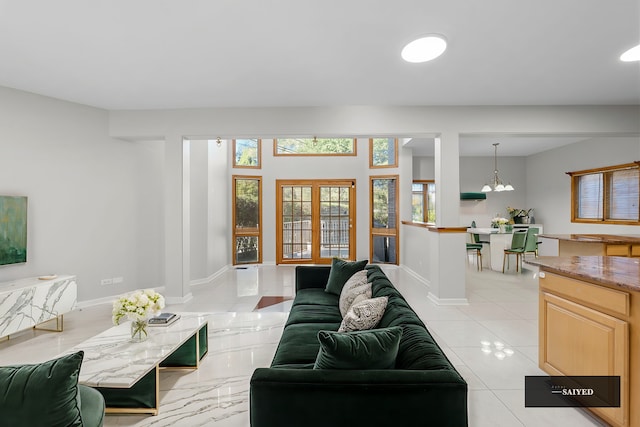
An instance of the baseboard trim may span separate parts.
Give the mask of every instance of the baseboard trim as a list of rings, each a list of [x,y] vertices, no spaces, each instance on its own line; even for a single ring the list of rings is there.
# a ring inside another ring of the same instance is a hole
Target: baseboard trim
[[[190,282],[190,286],[198,286],[200,285],[209,284],[217,278],[226,272],[230,269],[230,265],[226,265],[220,269],[209,276],[205,278],[197,279],[193,280]]]
[[[427,289],[430,289],[430,281],[420,275],[416,272],[410,268],[403,264],[402,263],[401,267],[403,270],[419,282],[423,284]]]
[[[438,305],[444,306],[465,305],[469,305],[468,299],[464,298],[440,298],[429,292],[428,297],[431,301]]]

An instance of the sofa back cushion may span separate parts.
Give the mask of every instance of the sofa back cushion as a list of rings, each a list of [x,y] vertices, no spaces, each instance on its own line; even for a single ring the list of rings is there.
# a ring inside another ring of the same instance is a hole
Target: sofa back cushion
[[[65,426],[82,426],[78,385],[78,378],[84,353],[79,352],[64,356],[42,363],[0,367],[0,424],[11,426],[27,426],[31,427],[44,426],[48,427]]]

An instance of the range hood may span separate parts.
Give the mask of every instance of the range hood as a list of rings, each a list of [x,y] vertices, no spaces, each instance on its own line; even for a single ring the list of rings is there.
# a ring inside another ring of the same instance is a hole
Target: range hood
[[[464,193],[460,193],[460,200],[485,200],[486,198],[486,193],[478,192],[462,192]]]

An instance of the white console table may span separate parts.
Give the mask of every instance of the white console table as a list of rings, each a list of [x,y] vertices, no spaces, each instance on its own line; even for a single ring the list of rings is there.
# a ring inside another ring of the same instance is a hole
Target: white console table
[[[62,315],[74,309],[77,301],[77,290],[76,277],[71,275],[65,275],[46,280],[41,280],[37,277],[24,279],[8,282],[0,283],[0,338],[6,337],[17,332],[32,328],[42,323],[57,319],[56,331],[62,331]]]

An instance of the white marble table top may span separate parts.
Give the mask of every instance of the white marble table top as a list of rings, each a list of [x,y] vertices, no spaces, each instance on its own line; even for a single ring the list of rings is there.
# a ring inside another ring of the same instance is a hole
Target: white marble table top
[[[68,280],[76,277],[72,275],[58,275],[51,279],[41,280],[37,277],[32,277],[19,279],[0,283],[0,293],[7,292],[12,292],[18,290],[32,287],[36,285],[43,285],[48,283]]]
[[[79,383],[95,387],[128,388],[132,386],[184,343],[208,321],[209,313],[179,313],[182,317],[171,325],[160,327],[148,327],[149,335],[146,341],[134,343],[130,341],[130,322],[124,322],[105,331],[87,340],[68,350],[63,354],[69,354],[81,350],[85,351],[79,378]]]

